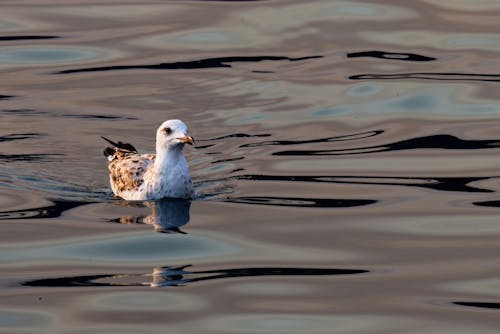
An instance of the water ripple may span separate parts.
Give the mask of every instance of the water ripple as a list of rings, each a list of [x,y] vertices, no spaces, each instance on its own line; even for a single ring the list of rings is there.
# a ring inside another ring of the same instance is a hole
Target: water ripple
[[[335,175],[310,176],[304,175],[237,175],[229,178],[240,180],[265,181],[302,182],[308,182],[348,184],[373,185],[388,185],[426,188],[443,191],[478,192],[487,193],[494,192],[493,190],[471,186],[469,183],[486,180],[493,178],[495,176],[483,177],[396,177],[374,176],[357,176]]]
[[[80,206],[89,204],[94,202],[82,201],[58,200],[52,200],[53,204],[48,206],[7,211],[0,211],[0,220],[23,219],[31,219],[35,218],[39,219],[46,218],[55,218],[59,217],[66,211]]]
[[[332,208],[341,208],[363,206],[373,204],[377,202],[376,200],[366,199],[343,199],[321,198],[303,198],[281,197],[263,197],[254,196],[250,197],[231,197],[224,201],[229,202],[246,204],[269,205],[275,206],[298,207]]]
[[[0,36],[0,41],[10,41],[29,40],[36,40],[49,39],[53,39],[60,38],[59,36],[49,35],[20,35],[18,36]]]
[[[361,74],[349,76],[349,80],[382,80],[419,79],[423,80],[446,81],[469,81],[492,82],[500,82],[500,74],[489,74],[467,73],[446,73],[420,72],[415,73],[406,73],[384,74]]]
[[[20,284],[24,286],[47,287],[71,287],[94,286],[151,286],[155,287],[172,286],[181,286],[196,282],[234,278],[247,277],[280,276],[324,276],[351,275],[368,273],[368,270],[356,269],[320,268],[278,267],[262,267],[238,268],[198,271],[188,271],[184,269],[192,265],[183,265],[181,266],[168,266],[155,268],[152,274],[109,274],[50,278],[27,281]],[[143,283],[144,277],[152,277],[152,282],[148,283]]]
[[[11,134],[3,136],[0,136],[0,142],[6,142],[18,140],[29,139],[43,135],[39,133],[18,133],[16,134]]]
[[[43,160],[50,160],[51,157],[60,156],[62,155],[60,154],[0,154],[0,161],[7,162],[21,161],[28,162],[35,162]]]
[[[318,150],[293,150],[274,152],[273,155],[286,156],[312,156],[343,155],[364,154],[369,153],[420,149],[435,149],[458,150],[466,150],[489,149],[500,147],[500,139],[496,140],[468,140],[459,138],[452,135],[440,134],[413,138],[387,144],[381,145],[342,149]],[[313,141],[305,141],[305,143],[330,141],[330,137]],[[280,141],[278,144],[283,145]]]
[[[380,51],[367,51],[347,53],[347,57],[350,58],[367,57],[385,59],[395,60],[408,61],[416,61],[420,62],[429,61],[433,61],[437,59],[435,58],[412,53],[399,53]]]
[[[462,306],[480,308],[491,309],[495,309],[500,310],[500,303],[492,302],[463,302],[459,301],[457,302],[453,302],[453,304]]]
[[[95,72],[112,71],[136,69],[155,69],[166,70],[189,69],[218,68],[229,68],[233,67],[228,63],[241,62],[250,62],[273,61],[288,61],[293,62],[321,58],[324,56],[307,56],[298,58],[294,58],[282,56],[251,56],[247,57],[243,56],[235,56],[233,57],[225,57],[211,58],[192,61],[185,61],[170,63],[164,63],[148,65],[121,65],[86,68],[64,70],[54,73],[57,74],[65,74],[87,72]]]
[[[491,200],[493,201],[488,201],[474,202],[473,204],[477,206],[486,207],[500,207],[500,201],[498,200]]]
[[[230,134],[217,137],[208,139],[200,140],[196,140],[199,141],[212,141],[230,138],[242,138],[261,137],[269,137],[273,135],[267,133],[261,134],[257,134],[237,133],[233,133],[235,134]]]
[[[136,117],[126,116],[113,115],[109,115],[89,114],[64,114],[61,116],[71,118],[88,119],[109,120],[137,120],[140,118]]]
[[[245,157],[232,157],[234,158],[229,158],[221,159],[211,162],[212,164],[216,164],[220,163],[227,162],[239,161],[245,159]]]
[[[3,113],[11,115],[23,115],[23,116],[27,115],[31,116],[32,115],[39,115],[46,114],[46,112],[34,110],[35,109],[2,109],[1,111],[0,109],[0,113]]]
[[[381,134],[385,132],[384,130],[373,130],[375,131],[370,131],[353,134],[347,135],[328,137],[316,139],[304,140],[277,140],[260,142],[240,145],[241,148],[248,147],[271,146],[277,145],[280,146],[290,145],[309,144],[318,143],[333,142],[354,140],[363,139],[373,137]]]

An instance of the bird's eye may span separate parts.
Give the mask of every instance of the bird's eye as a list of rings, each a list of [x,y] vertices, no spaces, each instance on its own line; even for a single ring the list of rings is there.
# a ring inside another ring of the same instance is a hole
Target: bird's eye
[[[168,127],[164,129],[164,130],[167,135],[171,133],[172,132],[171,128]]]

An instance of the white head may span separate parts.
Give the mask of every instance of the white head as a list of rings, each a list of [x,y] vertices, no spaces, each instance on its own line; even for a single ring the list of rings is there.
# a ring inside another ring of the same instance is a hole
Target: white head
[[[162,150],[169,150],[177,148],[181,151],[185,143],[192,145],[195,143],[192,137],[188,136],[187,131],[187,127],[182,121],[174,119],[176,120],[167,120],[158,128],[156,136],[156,145],[157,153]]]

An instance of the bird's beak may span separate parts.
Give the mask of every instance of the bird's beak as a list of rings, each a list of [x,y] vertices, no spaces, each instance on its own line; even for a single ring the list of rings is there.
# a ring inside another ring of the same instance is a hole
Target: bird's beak
[[[182,143],[186,143],[192,145],[194,144],[194,139],[190,136],[186,136],[178,138]]]

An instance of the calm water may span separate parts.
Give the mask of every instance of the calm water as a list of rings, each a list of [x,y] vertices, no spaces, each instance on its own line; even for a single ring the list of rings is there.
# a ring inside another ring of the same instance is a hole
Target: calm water
[[[124,2],[42,1],[1,1],[0,12],[0,333],[497,333],[500,325],[500,96],[500,2],[492,1],[322,1],[143,1],[140,5]],[[182,118],[198,143],[185,149],[201,199],[191,202],[128,203],[114,198],[109,188],[101,135],[130,142],[143,151],[153,151],[156,126],[171,118]]]

